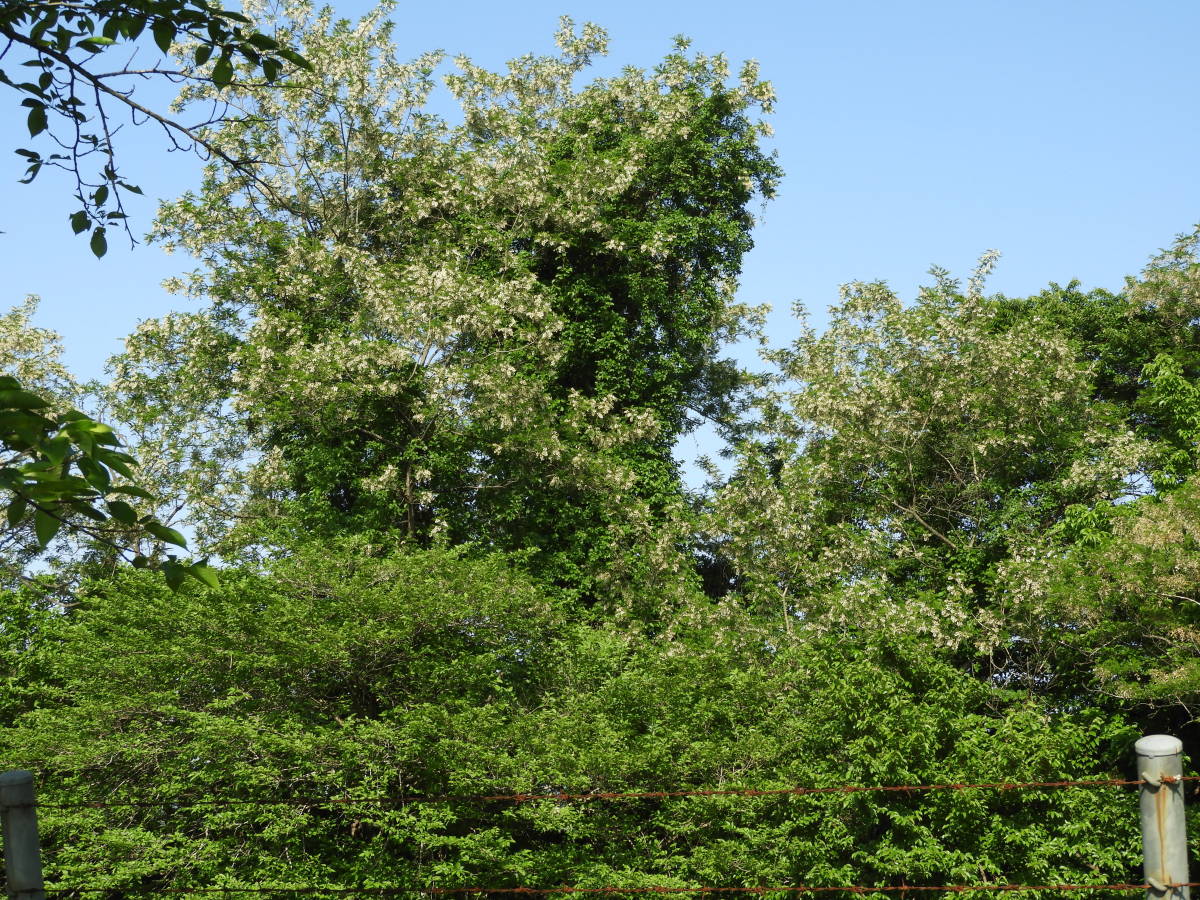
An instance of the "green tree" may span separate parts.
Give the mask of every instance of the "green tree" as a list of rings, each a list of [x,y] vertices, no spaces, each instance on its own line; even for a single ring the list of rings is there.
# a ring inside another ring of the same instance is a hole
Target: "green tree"
[[[749,241],[751,198],[772,193],[777,167],[757,146],[763,128],[750,115],[771,102],[770,89],[749,66],[732,85],[724,59],[688,55],[683,43],[651,72],[631,71],[577,90],[571,83],[605,47],[602,31],[563,24],[559,56],[518,59],[504,75],[487,72],[463,58],[446,82],[463,107],[464,124],[451,127],[424,109],[438,56],[399,63],[380,13],[355,26],[297,4],[279,29],[314,65],[287,89],[234,90],[230,96],[250,114],[212,135],[228,155],[259,158],[281,204],[248,200],[242,178],[216,163],[201,193],[163,208],[158,235],[205,260],[188,287],[213,302],[206,314],[142,328],[122,365],[118,389],[131,397],[196,392],[191,372],[204,374],[195,409],[239,411],[247,447],[261,454],[237,514],[285,545],[299,534],[396,530],[420,544],[439,538],[505,550],[529,548],[557,581],[594,590],[603,568],[645,568],[645,548],[682,494],[670,449],[700,414],[731,424],[742,377],[720,354],[721,343],[753,326],[754,316],[733,300],[734,279]],[[187,96],[207,99],[203,84]]]
[[[968,672],[1063,703],[1102,703],[1143,724],[1195,739],[1197,599],[1195,528],[1200,405],[1200,316],[1197,311],[1200,231],[1183,235],[1119,293],[1056,286],[1029,298],[984,297],[978,277],[965,292],[943,275],[909,307],[882,284],[848,286],[825,334],[805,333],[790,350],[773,354],[783,375],[761,404],[761,432],[741,447],[737,470],[715,499],[706,533],[736,574],[731,597],[806,632],[924,634]]]
[[[1051,316],[1092,366],[1095,402],[1111,404],[1145,447],[1140,466],[1131,472],[1130,493],[1143,495],[1133,503],[1078,503],[1038,542],[1004,566],[998,588],[1010,597],[1019,593],[1054,611],[1045,624],[1061,678],[1069,671],[1080,672],[1088,687],[1177,732],[1193,723],[1200,682],[1195,662],[1199,579],[1196,558],[1197,496],[1200,426],[1200,229],[1180,236],[1117,295],[1058,289],[1011,306],[1009,312],[1023,317],[1036,308]]]
[[[1012,645],[1017,611],[1002,607],[992,589],[997,566],[1022,551],[1061,521],[1069,506],[1113,501],[1125,496],[1146,452],[1146,444],[1129,433],[1119,408],[1096,398],[1089,369],[1066,334],[1037,314],[1015,320],[1005,314],[1003,301],[981,295],[982,269],[966,292],[943,274],[909,307],[883,284],[848,285],[823,335],[807,330],[791,349],[772,355],[783,375],[778,389],[764,401],[762,434],[746,446],[740,468],[718,500],[713,527],[746,580],[744,593],[758,602],[783,605],[784,618],[802,617],[810,627],[873,628],[929,635],[938,645],[988,659],[986,669],[1016,667],[1010,674],[1034,677],[1023,658],[1029,644]]]

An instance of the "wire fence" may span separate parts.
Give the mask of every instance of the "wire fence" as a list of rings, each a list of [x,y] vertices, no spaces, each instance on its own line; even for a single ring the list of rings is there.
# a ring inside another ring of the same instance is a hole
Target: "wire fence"
[[[663,886],[603,887],[576,887],[568,886],[541,888],[527,887],[498,888],[468,887],[447,888],[429,887],[369,887],[347,888],[308,886],[296,887],[271,887],[267,886],[200,888],[120,888],[122,894],[144,896],[197,894],[201,895],[247,893],[288,894],[342,896],[456,895],[473,896],[487,894],[508,895],[628,895],[661,894],[675,895],[734,894],[740,895],[849,893],[858,895],[924,893],[1030,892],[1043,891],[1145,891],[1151,886],[1143,883],[1118,883],[1114,884],[1074,884],[1028,885],[1002,884],[925,886],[921,885],[883,886],[812,886],[808,885],[719,887],[711,886],[689,887]],[[46,894],[79,894],[111,892],[114,888],[46,888]],[[1200,887],[1200,881],[1166,885],[1170,889]]]
[[[250,895],[360,897],[424,895],[428,896],[595,895],[611,896],[670,895],[773,895],[790,896],[831,894],[864,895],[916,895],[969,893],[1090,892],[1132,892],[1149,890],[1148,883],[1117,882],[1082,884],[1021,884],[999,883],[925,885],[839,885],[675,886],[670,885],[507,887],[458,886],[368,886],[260,885],[205,887],[46,887],[45,896],[76,897],[99,894],[127,896]],[[1165,775],[1157,779],[1108,779],[896,785],[841,785],[812,787],[684,789],[657,791],[594,791],[574,793],[554,791],[496,794],[378,797],[340,797],[212,798],[196,800],[125,798],[58,803],[38,803],[37,808],[63,810],[118,808],[166,808],[173,810],[259,806],[337,807],[358,805],[403,806],[412,804],[467,802],[520,804],[538,802],[573,803],[656,799],[732,797],[778,797],[829,794],[987,790],[1005,791],[1115,787],[1152,787],[1200,782],[1200,776]],[[1200,882],[1178,881],[1160,885],[1175,898],[1178,889],[1198,887]]]
[[[1139,787],[1148,783],[1143,779],[1092,779],[1024,782],[954,783],[916,785],[891,785],[877,786],[849,785],[756,789],[746,788],[696,789],[621,792],[597,791],[577,793],[551,791],[531,793],[379,797],[337,797],[217,798],[197,800],[133,798],[77,801],[70,803],[39,803],[39,808],[52,809],[119,808],[160,808],[185,809],[211,807],[268,806],[332,807],[354,805],[402,806],[429,803],[480,803],[581,802],[708,797],[762,797],[893,792],[961,791],[974,789],[1015,790],[1110,787],[1115,786]],[[1200,781],[1200,776],[1165,776],[1161,782],[1170,784]]]

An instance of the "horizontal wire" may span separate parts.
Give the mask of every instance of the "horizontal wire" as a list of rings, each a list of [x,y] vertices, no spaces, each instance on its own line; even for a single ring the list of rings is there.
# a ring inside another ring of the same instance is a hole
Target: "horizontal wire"
[[[404,796],[396,798],[259,798],[253,799],[223,798],[190,801],[170,800],[102,800],[67,803],[38,803],[38,807],[52,809],[105,808],[112,807],[138,808],[171,807],[175,809],[224,806],[267,806],[290,805],[301,806],[396,805],[447,802],[511,802],[516,804],[541,801],[584,802],[600,800],[653,799],[732,796],[758,797],[840,793],[845,794],[868,792],[908,792],[979,789],[1012,790],[1079,787],[1136,786],[1147,784],[1144,780],[1103,779],[1099,780],[975,783],[957,783],[918,785],[799,787],[771,789],[704,789],[657,791],[575,793],[556,792],[479,795]],[[1200,780],[1200,776],[1163,776],[1162,782],[1172,784]]]
[[[725,893],[748,894],[789,893],[795,894],[844,892],[858,894],[926,892],[960,893],[993,891],[1014,892],[1053,891],[1124,891],[1147,890],[1150,886],[1144,883],[1117,883],[1113,884],[1067,884],[1045,885],[995,884],[973,885],[908,885],[873,887],[856,885],[840,886],[787,885],[781,886],[723,887],[685,887],[663,886],[614,887],[493,888],[474,887],[452,888],[426,887],[327,888],[319,887],[262,887],[180,888],[45,888],[46,894],[93,893],[118,890],[124,894],[154,895],[266,893],[348,895],[359,894],[382,895],[421,894],[443,895],[458,894],[552,895],[557,894],[646,894]],[[1198,887],[1200,882],[1168,883],[1166,888]]]

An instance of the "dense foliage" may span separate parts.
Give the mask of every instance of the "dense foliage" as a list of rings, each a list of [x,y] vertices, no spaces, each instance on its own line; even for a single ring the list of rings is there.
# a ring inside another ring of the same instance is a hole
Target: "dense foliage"
[[[765,354],[772,372],[752,376],[723,355],[730,340],[758,333],[761,313],[734,300],[757,200],[771,197],[781,172],[761,144],[773,95],[751,64],[733,78],[724,59],[693,54],[682,39],[656,67],[585,82],[605,34],[564,21],[556,55],[522,57],[497,74],[461,58],[445,80],[462,120],[430,110],[438,55],[399,61],[382,11],[354,24],[296,2],[272,19],[252,5],[250,18],[313,64],[281,84],[238,78],[190,82],[184,103],[225,98],[239,114],[204,134],[218,152],[199,191],[163,205],[155,235],[201,261],[176,287],[203,302],[196,311],[142,323],[113,364],[113,382],[84,392],[56,361],[53,337],[28,326],[28,306],[0,320],[4,373],[90,417],[53,419],[34,436],[66,447],[64,475],[96,505],[107,499],[82,455],[99,417],[116,425],[138,460],[156,528],[182,530],[222,561],[220,583],[170,585],[114,561],[85,531],[64,529],[46,557],[33,524],[16,514],[1,550],[10,577],[0,601],[0,759],[38,772],[51,880],[122,896],[157,888],[549,887],[1110,883],[1139,879],[1133,792],[1124,789],[927,791],[499,802],[491,795],[1028,781],[1131,776],[1131,743],[1145,731],[1172,730],[1197,750],[1192,708],[1200,698],[1200,231],[1182,237],[1118,293],[1056,285],[1027,299],[985,294],[990,253],[965,288],[941,270],[911,303],[881,283],[847,285],[825,328]],[[702,419],[717,425],[733,464],[701,493],[686,490],[672,449]],[[255,158],[255,181],[228,162]]]
[[[50,688],[0,743],[5,759],[40,770],[46,803],[72,803],[132,795],[164,806],[45,811],[57,879],[121,891],[152,885],[495,886],[846,883],[956,883],[983,878],[1041,883],[1098,879],[1137,864],[1133,794],[1057,790],[1009,795],[986,791],[920,793],[881,800],[868,795],[509,803],[482,800],[378,803],[387,798],[701,787],[978,782],[1084,776],[1119,760],[1133,734],[1119,716],[1092,711],[1050,714],[1020,693],[997,691],[927,654],[917,642],[838,637],[787,642],[731,609],[680,626],[666,644],[653,634],[591,627],[496,557],[472,560],[447,551],[421,551],[368,560],[344,545],[335,563],[326,549],[304,553],[262,575],[226,572],[222,591],[177,595],[135,573],[95,586],[70,623],[53,622],[29,650]],[[215,796],[257,800],[307,798],[300,805],[188,806]]]

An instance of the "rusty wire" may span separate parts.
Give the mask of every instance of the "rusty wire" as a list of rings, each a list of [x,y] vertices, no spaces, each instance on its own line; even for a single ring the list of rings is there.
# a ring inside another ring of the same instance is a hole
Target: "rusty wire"
[[[562,792],[462,795],[404,796],[393,798],[316,798],[312,797],[268,798],[217,798],[206,800],[143,800],[139,799],[80,801],[69,803],[38,803],[39,808],[56,809],[104,808],[114,807],[131,808],[171,807],[175,809],[228,806],[277,806],[281,805],[323,807],[366,805],[400,806],[424,803],[455,802],[509,802],[517,804],[541,801],[568,802],[586,802],[602,800],[670,799],[688,797],[744,796],[749,797],[793,796],[816,794],[879,792],[908,792],[979,789],[1010,790],[1080,787],[1139,786],[1146,783],[1140,779],[1093,779],[1032,782],[957,783],[915,785],[800,787],[768,789],[688,789],[656,791],[568,793]],[[1169,784],[1200,780],[1200,776],[1171,776],[1162,779]]]
[[[735,887],[702,886],[698,887],[654,886],[620,887],[583,887],[563,886],[544,888],[521,887],[499,888],[469,887],[365,887],[359,888],[281,887],[159,888],[45,888],[46,894],[95,893],[117,890],[124,894],[157,895],[258,893],[348,895],[359,894],[377,896],[419,894],[441,895],[462,894],[542,895],[691,894],[718,893],[763,895],[771,893],[812,894],[842,892],[855,894],[897,893],[902,895],[911,892],[935,893],[1064,891],[1124,891],[1147,890],[1150,885],[1143,883],[1114,883],[1110,884],[1068,884],[1046,885],[994,884],[970,885],[907,885],[874,887],[857,885],[829,886],[796,885]],[[1170,883],[1169,888],[1200,886],[1200,882]]]

